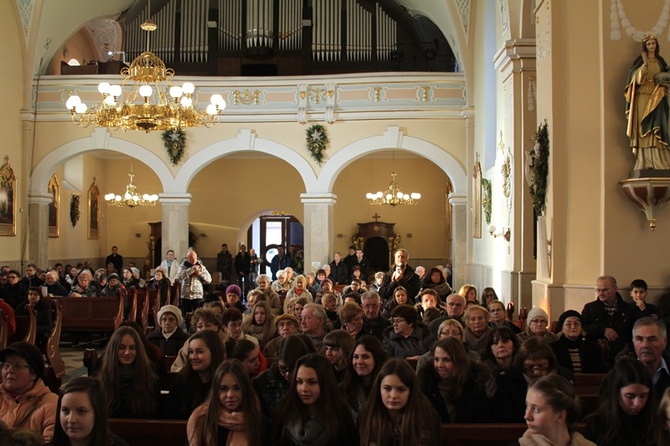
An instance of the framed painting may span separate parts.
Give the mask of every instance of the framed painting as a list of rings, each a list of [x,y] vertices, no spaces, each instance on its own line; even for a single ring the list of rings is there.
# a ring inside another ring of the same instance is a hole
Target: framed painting
[[[60,200],[60,186],[58,181],[56,175],[53,175],[50,180],[47,189],[48,193],[52,195],[52,202],[48,206],[48,215],[49,237],[54,238],[59,237],[59,222]]]
[[[99,239],[100,204],[100,194],[99,189],[96,183],[96,179],[94,176],[93,182],[89,188],[88,193],[88,212],[89,216],[88,223],[88,239]]]
[[[17,181],[12,168],[9,162],[9,157],[5,156],[5,162],[0,169],[0,236],[16,236],[16,207],[17,185]]]
[[[482,175],[480,162],[476,160],[473,171],[473,201],[472,205],[473,217],[473,238],[481,238],[482,226]]]

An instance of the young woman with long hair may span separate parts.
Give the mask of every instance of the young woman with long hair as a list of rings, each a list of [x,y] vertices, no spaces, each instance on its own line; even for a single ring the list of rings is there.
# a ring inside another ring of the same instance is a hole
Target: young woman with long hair
[[[270,433],[271,427],[270,420],[262,414],[259,402],[245,367],[239,360],[231,359],[225,361],[217,368],[212,380],[211,390],[206,401],[195,409],[188,420],[187,427],[188,446],[231,445],[237,445],[258,446],[270,444]]]
[[[247,370],[250,378],[254,378],[267,369],[267,362],[262,366],[260,358],[260,348],[248,339],[228,339],[225,346],[228,359],[237,359],[241,361]]]
[[[579,407],[573,386],[565,379],[556,374],[543,377],[531,383],[526,396],[526,408],[524,417],[528,428],[520,439],[515,444],[521,446],[551,445],[560,446],[564,445],[573,446],[596,446],[592,442],[587,440],[576,430],[575,425],[579,415]]]
[[[243,317],[242,328],[243,332],[256,338],[259,342],[260,348],[264,348],[268,341],[275,337],[277,332],[274,321],[275,317],[269,302],[265,301],[258,301],[251,307],[251,311]]]
[[[77,377],[68,382],[61,388],[57,406],[56,414],[59,418],[55,424],[51,446],[128,446],[126,442],[110,432],[108,426],[108,413],[106,399],[101,385],[98,380],[86,377]]]
[[[266,416],[270,417],[274,408],[285,395],[289,391],[292,372],[298,359],[310,352],[304,341],[299,336],[291,335],[281,340],[276,359],[269,369],[262,373],[253,380],[253,384],[262,404],[263,412]]]
[[[441,444],[441,428],[439,416],[420,389],[414,371],[405,360],[392,358],[385,363],[377,376],[373,385],[372,392],[365,406],[359,423],[360,431],[360,444],[364,446],[374,445],[379,446],[410,445],[421,445],[429,446]]]
[[[101,383],[105,394],[110,417],[135,418],[152,418],[158,415],[158,400],[160,396],[160,383],[151,362],[148,357],[143,343],[137,331],[129,326],[122,326],[117,329],[110,338],[102,358],[102,365],[97,377]]]
[[[337,381],[341,383],[347,373],[347,365],[354,346],[354,339],[350,333],[342,329],[337,329],[326,334],[323,340],[323,352],[326,357],[333,367]]]
[[[273,423],[272,444],[309,446],[310,445],[358,445],[358,438],[351,412],[339,393],[332,366],[325,357],[319,354],[310,354],[298,359],[292,377],[291,387],[286,395],[275,409]]]
[[[656,446],[670,446],[670,389],[666,389],[662,397],[657,413],[657,425]]]
[[[629,358],[622,358],[615,363],[614,367],[605,377],[601,385],[599,396],[600,403],[596,411],[587,417],[585,437],[599,445],[618,446],[643,446],[655,444],[655,417],[656,409],[652,403],[654,399],[654,388],[651,375],[644,365],[638,360]]]
[[[369,334],[364,334],[355,343],[347,365],[348,372],[339,386],[345,398],[349,403],[356,416],[360,416],[361,411],[371,392],[374,381],[379,371],[388,358],[388,354],[379,339],[374,336]]]
[[[194,409],[204,401],[210,389],[215,370],[226,359],[224,348],[217,333],[211,330],[201,330],[191,336],[188,340],[188,360],[182,368],[170,390],[168,403],[165,409],[166,418],[173,419],[187,419]]]
[[[422,366],[418,373],[419,386],[439,415],[442,423],[485,423],[490,421],[490,410],[489,403],[486,393],[486,384],[489,377],[489,371],[478,362],[471,361],[468,357],[463,343],[455,338],[449,337],[435,342],[431,350],[433,361]]]

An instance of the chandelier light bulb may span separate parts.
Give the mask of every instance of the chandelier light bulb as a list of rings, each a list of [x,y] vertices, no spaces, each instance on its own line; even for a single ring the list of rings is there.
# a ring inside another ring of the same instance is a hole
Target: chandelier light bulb
[[[109,106],[114,106],[116,102],[114,96],[108,95],[110,96],[106,96],[103,103]]]
[[[187,96],[182,96],[180,100],[180,104],[184,107],[188,107],[186,108],[192,107],[193,101],[193,99]]]
[[[109,94],[117,98],[120,97],[122,93],[122,89],[120,85],[112,85],[111,84]]]
[[[195,87],[193,83],[187,82],[182,85],[183,92],[188,95],[193,94],[195,90]]]
[[[153,90],[151,86],[147,85],[142,85],[139,89],[139,91],[140,95],[146,99],[147,98],[151,97],[152,93],[153,95]]]
[[[178,86],[172,86],[169,91],[171,97],[176,99],[177,98],[181,97],[183,93],[182,88]]]
[[[419,200],[421,198],[421,194],[419,193],[412,193],[411,192],[410,197],[415,200]]]
[[[81,101],[80,97],[76,95],[72,95],[67,99],[66,103],[66,107],[70,110],[72,110],[81,103]]]
[[[110,91],[110,84],[107,82],[102,82],[98,84],[98,92],[104,95],[109,93]]]
[[[217,105],[213,104],[209,104],[206,109],[206,112],[210,115],[214,115],[218,114],[219,109],[218,109]]]
[[[75,108],[75,112],[79,114],[82,114],[86,112],[88,107],[83,103],[79,103]]]

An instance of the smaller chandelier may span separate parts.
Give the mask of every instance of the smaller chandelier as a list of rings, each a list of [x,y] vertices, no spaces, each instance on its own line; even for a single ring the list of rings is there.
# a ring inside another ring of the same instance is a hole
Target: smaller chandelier
[[[104,196],[105,199],[110,206],[121,207],[126,207],[133,208],[137,206],[155,206],[158,199],[158,194],[140,194],[137,187],[133,182],[134,176],[131,165],[131,172],[129,173],[130,181],[126,188],[124,195],[118,195],[113,193],[109,193]]]
[[[384,192],[379,191],[376,193],[367,192],[366,197],[371,205],[388,205],[392,206],[401,205],[415,205],[421,197],[421,194],[415,192],[408,194],[401,191],[396,180],[397,173],[394,170],[391,175],[392,179],[389,184],[388,189]]]

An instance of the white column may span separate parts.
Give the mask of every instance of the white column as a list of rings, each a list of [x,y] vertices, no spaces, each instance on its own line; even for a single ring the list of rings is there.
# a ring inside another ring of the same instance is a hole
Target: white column
[[[191,202],[191,194],[187,193],[182,194],[174,193],[163,193],[159,195],[159,200],[162,206],[162,241],[161,246],[164,253],[169,249],[175,250],[175,258],[180,259],[184,257],[188,248],[189,222],[189,209]]]
[[[48,205],[52,203],[53,198],[51,194],[47,193],[31,193],[28,195],[29,217],[28,221],[29,241],[29,253],[28,260],[38,265],[42,268],[46,268],[48,264],[48,247],[49,243],[48,228]]]
[[[462,284],[466,283],[467,242],[468,226],[468,204],[466,195],[457,195],[453,193],[448,196],[452,209],[452,261],[453,267],[452,276],[452,282],[457,289]]]
[[[305,247],[304,254],[305,270],[310,271],[318,269],[322,264],[329,261],[333,247],[333,234],[334,220],[333,209],[337,199],[336,195],[332,194],[306,194],[301,194],[301,200],[304,206],[304,233]]]

